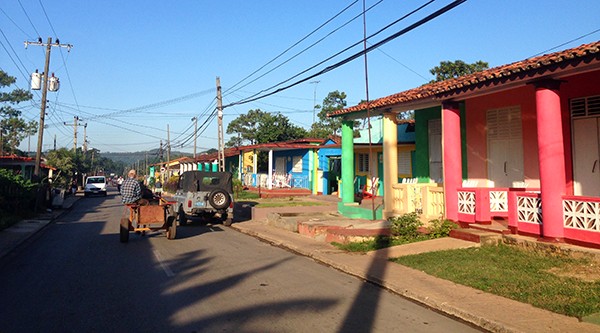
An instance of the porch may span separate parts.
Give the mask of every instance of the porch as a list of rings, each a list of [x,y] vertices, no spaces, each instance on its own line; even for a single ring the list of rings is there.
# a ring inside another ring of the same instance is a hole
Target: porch
[[[458,220],[461,225],[466,226],[489,224],[499,218],[507,222],[506,226],[510,233],[543,239],[544,235],[541,191],[537,189],[515,188],[458,188]],[[563,238],[558,240],[572,244],[596,248],[600,248],[600,198],[592,197],[562,195],[562,220]]]
[[[246,173],[242,174],[242,184],[247,187],[251,187],[267,189],[305,189],[311,191],[310,183],[308,176],[301,174],[289,173],[273,172],[271,178],[265,173]]]

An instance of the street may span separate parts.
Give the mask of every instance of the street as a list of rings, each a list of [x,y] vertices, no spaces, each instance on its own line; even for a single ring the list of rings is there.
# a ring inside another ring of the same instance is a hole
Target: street
[[[15,252],[0,261],[0,332],[298,332],[475,332],[479,330],[408,301],[379,287],[325,266],[307,258],[270,245],[226,227],[196,224],[178,228],[176,240],[168,240],[163,232],[150,233],[144,236],[131,234],[128,244],[119,243],[119,220],[123,207],[113,188],[107,197],[92,197],[79,200],[72,209]]]

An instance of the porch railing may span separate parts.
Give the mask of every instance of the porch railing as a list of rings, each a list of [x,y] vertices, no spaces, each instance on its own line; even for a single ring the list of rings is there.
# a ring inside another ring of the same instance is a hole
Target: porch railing
[[[264,173],[255,174],[251,173],[247,173],[242,175],[243,183],[246,186],[258,187],[267,188],[270,182],[273,188],[309,188],[309,181],[307,176],[288,174],[278,173],[274,173],[272,177],[271,181],[269,181],[268,174]]]
[[[571,228],[592,231],[600,232],[600,198],[589,198],[583,197],[565,196],[563,199],[563,204],[564,226],[567,228]]]
[[[392,185],[393,193],[393,215],[400,215],[415,212],[422,217],[428,219],[438,218],[444,214],[444,198],[443,189],[440,184],[432,183],[400,183]]]
[[[458,189],[458,214],[459,221],[468,223],[481,222],[489,222],[494,217],[509,217],[509,201],[510,193],[524,192],[539,193],[539,189],[513,188],[481,188],[483,187],[467,188],[463,187]]]

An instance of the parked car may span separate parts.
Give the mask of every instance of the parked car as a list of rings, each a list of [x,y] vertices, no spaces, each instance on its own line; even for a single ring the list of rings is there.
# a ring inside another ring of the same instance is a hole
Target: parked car
[[[233,218],[233,207],[234,203],[233,196],[232,174],[229,172],[186,171],[181,174],[178,181],[176,192],[172,198],[176,201],[175,210],[180,225],[185,225],[191,217],[198,216],[208,219],[213,219],[220,220],[223,224],[227,226],[231,225]]]
[[[105,176],[91,176],[86,178],[84,189],[84,196],[88,196],[94,194],[99,194],[105,196],[107,195],[107,181]]]

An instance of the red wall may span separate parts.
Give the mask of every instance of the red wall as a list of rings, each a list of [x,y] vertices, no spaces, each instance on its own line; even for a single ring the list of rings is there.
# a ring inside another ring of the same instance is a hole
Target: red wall
[[[524,164],[524,173],[525,179],[531,187],[539,187],[539,176],[535,100],[534,87],[529,85],[506,91],[466,100],[466,124],[468,175],[468,179],[487,179],[488,168],[487,161],[486,110],[514,106],[519,106],[521,110],[522,121]],[[479,186],[487,186],[480,182]]]
[[[535,96],[535,89],[532,84],[510,90],[465,100],[466,114],[467,159],[468,163],[467,171],[469,179],[487,179],[488,166],[487,161],[486,110],[520,105],[522,117],[524,164],[524,176],[530,187],[539,188],[539,177]],[[589,96],[600,95],[600,72],[592,72],[564,78],[560,88],[561,106],[563,117],[563,131],[565,158],[565,165],[567,185],[567,194],[572,194],[572,174],[571,123],[569,105],[570,99]],[[479,186],[486,186],[481,181]]]
[[[569,105],[572,98],[586,97],[589,96],[600,95],[600,74],[597,70],[596,72],[587,73],[565,78],[560,88],[561,106],[563,117],[563,136],[565,144],[564,149],[566,159],[565,164],[567,187],[567,195],[573,195],[573,172],[572,163],[571,126],[570,109]]]

